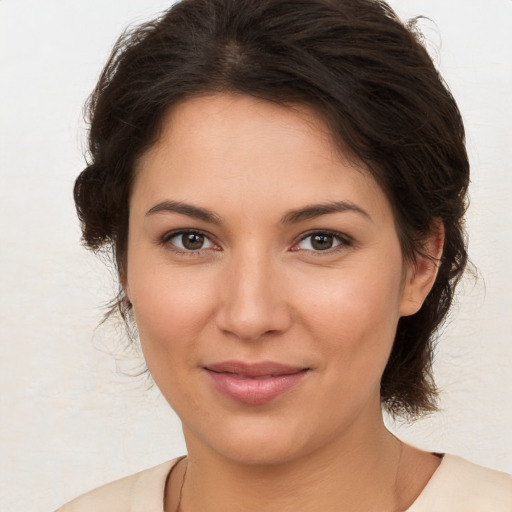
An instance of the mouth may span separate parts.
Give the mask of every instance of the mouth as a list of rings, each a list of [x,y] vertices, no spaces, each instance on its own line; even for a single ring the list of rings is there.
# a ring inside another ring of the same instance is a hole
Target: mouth
[[[205,371],[209,376],[215,390],[234,401],[249,405],[261,405],[272,401],[296,387],[310,370],[310,368],[291,366],[273,362],[246,363],[237,361],[226,361],[226,362],[211,364],[204,367]]]

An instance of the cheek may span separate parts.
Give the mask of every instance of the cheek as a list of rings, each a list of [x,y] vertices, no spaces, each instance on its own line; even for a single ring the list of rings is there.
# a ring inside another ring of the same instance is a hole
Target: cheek
[[[323,348],[332,365],[343,366],[346,377],[353,371],[355,376],[359,372],[372,372],[377,374],[384,369],[392,346],[399,317],[399,309],[401,293],[401,268],[381,268],[377,265],[365,267],[365,272],[355,268],[346,268],[342,270],[333,270],[329,278],[321,279],[311,282],[305,278],[295,292],[302,311],[296,316],[302,319],[306,328]]]
[[[157,371],[159,365],[167,365],[177,359],[171,355],[184,350],[197,339],[211,315],[211,290],[205,285],[209,282],[201,277],[200,272],[194,274],[183,272],[160,271],[158,272],[142,271],[132,275],[130,286],[130,296],[143,350],[151,371]]]
[[[131,297],[142,349],[147,366],[154,381],[172,408],[182,413],[192,407],[199,408],[201,404],[190,383],[197,371],[197,363],[196,354],[212,311],[212,295],[209,289],[205,287],[204,279],[194,278],[190,273],[163,271],[157,273],[141,273],[131,284]]]
[[[359,330],[367,330],[377,325],[396,324],[399,315],[400,295],[400,272],[379,273],[378,270],[361,272],[356,270],[347,269],[339,272],[333,271],[329,277],[311,282],[306,278],[296,289],[295,294],[302,297],[298,303],[303,305],[303,317],[308,319],[319,327],[331,330],[356,334]]]

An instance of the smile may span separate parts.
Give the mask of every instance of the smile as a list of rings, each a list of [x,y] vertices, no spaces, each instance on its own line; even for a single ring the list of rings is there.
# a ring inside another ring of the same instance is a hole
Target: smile
[[[225,362],[209,365],[204,368],[216,390],[234,401],[250,405],[260,405],[270,402],[295,387],[309,371],[309,368],[295,367],[269,362],[250,364],[234,361]]]

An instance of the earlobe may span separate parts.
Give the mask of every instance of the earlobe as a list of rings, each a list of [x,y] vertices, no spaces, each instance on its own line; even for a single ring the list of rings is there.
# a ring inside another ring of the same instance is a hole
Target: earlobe
[[[443,250],[445,235],[443,222],[437,220],[433,225],[431,232],[423,245],[422,252],[417,254],[414,261],[410,263],[406,273],[400,308],[400,316],[409,316],[418,312],[435,282]]]

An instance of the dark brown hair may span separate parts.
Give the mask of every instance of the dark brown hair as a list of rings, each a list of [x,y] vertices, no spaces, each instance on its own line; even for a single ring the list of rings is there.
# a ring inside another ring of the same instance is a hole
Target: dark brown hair
[[[370,172],[386,194],[393,207],[403,254],[412,261],[436,222],[443,221],[446,239],[436,282],[418,314],[400,319],[392,352],[382,378],[381,397],[384,407],[395,415],[414,416],[436,409],[436,389],[432,376],[433,340],[452,303],[454,288],[466,265],[467,256],[463,227],[469,172],[462,120],[454,100],[413,29],[404,25],[385,2],[374,0],[182,0],[157,19],[121,35],[90,99],[89,164],[76,181],[74,195],[86,245],[93,250],[112,248],[120,276],[125,274],[128,225],[128,203],[136,160],[155,142],[162,119],[169,107],[189,97],[212,92],[233,92],[246,94],[285,105],[306,104],[326,121],[336,141]],[[130,306],[121,288],[116,305],[126,319]]]

